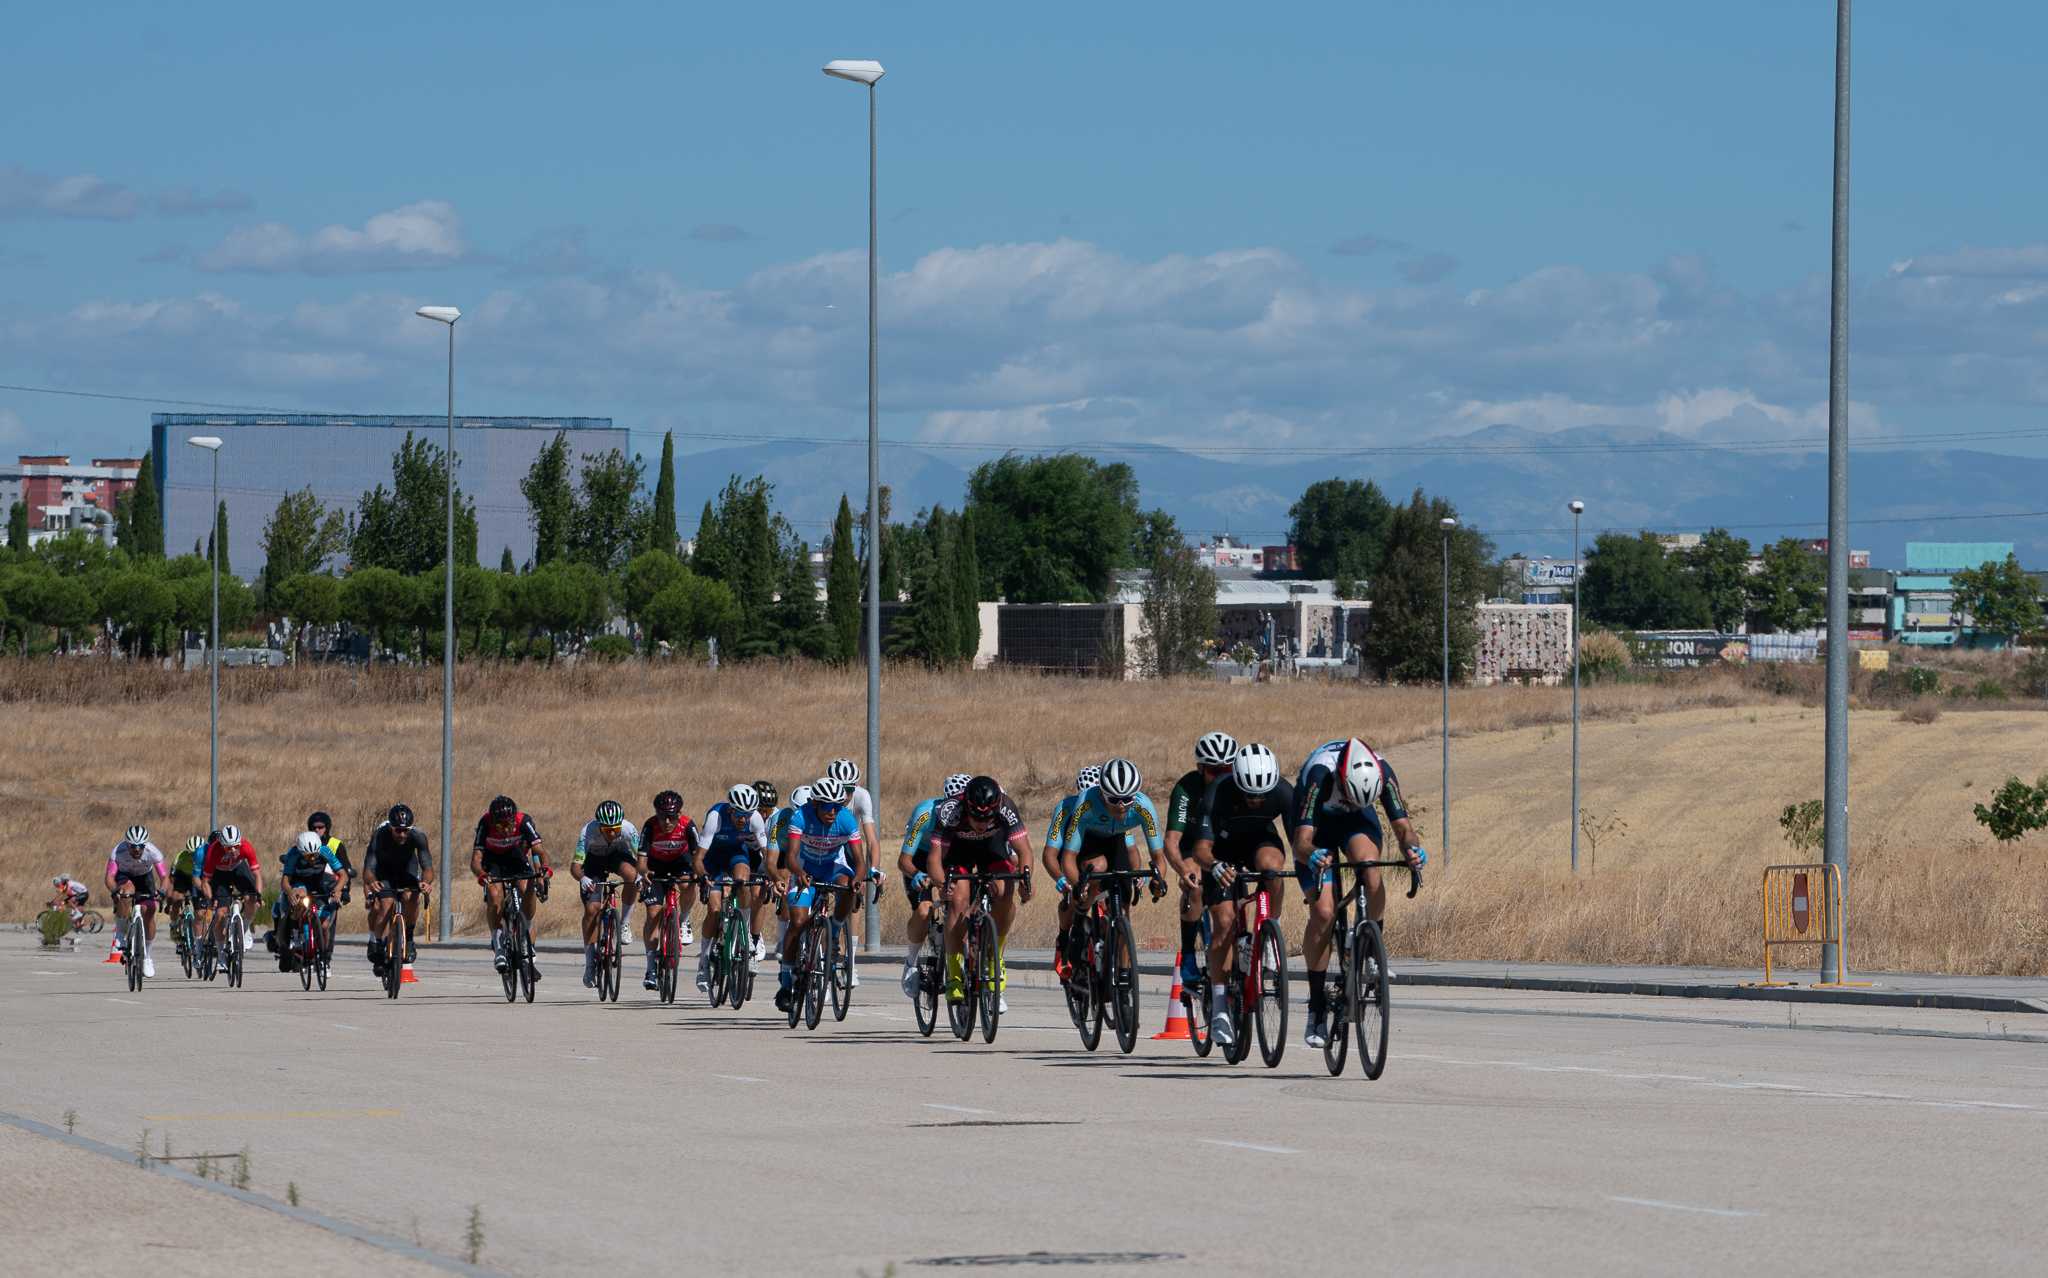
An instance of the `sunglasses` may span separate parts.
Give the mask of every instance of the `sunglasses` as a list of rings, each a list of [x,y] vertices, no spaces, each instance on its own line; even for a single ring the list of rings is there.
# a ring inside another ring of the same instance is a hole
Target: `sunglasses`
[[[843,808],[844,804],[827,804],[813,800],[812,806],[815,812],[822,817],[832,817],[838,815]]]

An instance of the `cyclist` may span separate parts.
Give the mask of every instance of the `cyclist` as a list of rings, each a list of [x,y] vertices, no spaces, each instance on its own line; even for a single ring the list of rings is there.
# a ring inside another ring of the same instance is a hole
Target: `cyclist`
[[[339,859],[311,829],[299,833],[294,846],[283,856],[281,902],[286,902],[290,916],[295,923],[305,923],[333,900],[346,872]],[[277,947],[281,970],[290,970],[295,959],[287,938]],[[330,939],[324,927],[316,942],[324,947]]]
[[[752,878],[761,868],[763,854],[768,850],[767,825],[761,814],[759,794],[754,786],[739,782],[730,788],[725,801],[706,811],[698,856],[698,871],[707,881],[704,896],[705,943],[701,945],[696,981],[699,990],[709,991],[709,969],[714,939],[720,935],[719,913],[723,905],[723,890],[711,885],[724,876],[741,882]],[[766,954],[760,939],[761,900],[757,891],[750,913],[750,941],[757,958]]]
[[[494,877],[529,876],[539,872],[543,884],[553,873],[540,833],[530,817],[507,795],[494,798],[485,816],[478,821],[470,868],[485,889],[487,917],[491,927],[494,966],[502,973],[509,964],[503,952],[502,921],[504,905],[504,885],[489,880]],[[529,877],[523,885],[519,905],[529,924],[537,910],[540,895],[534,880]]]
[[[814,910],[813,880],[848,885],[854,881],[856,866],[864,862],[859,821],[848,805],[848,785],[829,774],[810,785],[808,799],[792,818],[784,842],[784,864],[788,870],[789,930],[782,950],[776,1008],[788,1012],[794,983],[791,965],[802,930]],[[835,917],[843,922],[852,908],[852,893],[842,893],[834,908]]]
[[[1077,773],[1073,792],[1061,798],[1055,806],[1048,825],[1041,855],[1041,863],[1049,878],[1057,883],[1063,876],[1059,855],[1066,828],[1082,793],[1100,783],[1101,766],[1097,764],[1083,766]],[[1063,981],[1069,966],[1066,954],[1071,924],[1071,906],[1065,896],[1061,895],[1056,906],[1057,920],[1057,936],[1054,954],[1055,972]]]
[[[1153,879],[1150,887],[1155,900],[1165,895],[1164,879],[1157,877],[1163,844],[1155,808],[1141,790],[1142,778],[1134,762],[1119,756],[1103,763],[1098,784],[1082,793],[1063,829],[1060,850],[1061,873],[1055,883],[1062,896],[1071,896],[1073,910],[1085,910],[1093,903],[1098,888],[1080,886],[1084,871],[1137,869],[1133,855],[1134,830],[1143,830]]]
[[[619,944],[622,950],[631,943],[629,921],[638,888],[639,866],[639,832],[625,816],[623,806],[614,800],[601,801],[592,818],[581,830],[572,862],[572,875],[580,885],[582,906],[582,929],[586,959],[583,984],[595,988],[598,956],[597,941],[601,908],[601,887],[614,872],[624,881],[619,916]]]
[[[129,827],[123,839],[110,851],[105,870],[106,887],[113,898],[117,923],[116,940],[125,933],[124,925],[131,909],[141,907],[144,913],[145,939],[142,958],[144,975],[151,978],[155,974],[151,950],[154,938],[156,897],[166,877],[165,861],[162,852],[150,840],[147,828],[139,824]]]
[[[1186,855],[1186,847],[1203,797],[1210,783],[1228,774],[1240,746],[1229,734],[1214,730],[1199,738],[1195,746],[1195,768],[1182,776],[1173,786],[1166,811],[1163,855],[1172,876],[1181,885],[1180,914],[1180,951],[1183,983],[1197,980],[1203,965],[1199,940],[1200,922],[1204,909],[1201,867]]]
[[[234,891],[245,897],[260,901],[262,894],[262,871],[256,850],[237,827],[229,823],[214,833],[203,852],[202,873],[197,882],[202,897],[213,903],[210,933],[215,944],[219,944],[228,913],[227,906],[217,900],[220,893]],[[249,927],[244,926],[243,949],[248,950],[252,944]]]
[[[693,857],[699,846],[699,830],[683,809],[683,799],[679,791],[668,788],[653,797],[653,813],[642,826],[641,842],[646,861],[641,875],[645,884],[639,896],[646,909],[642,935],[648,939],[643,989],[659,989],[656,968],[658,957],[653,941],[659,911],[665,907],[666,887],[660,880],[676,880],[683,941],[686,945],[690,936],[688,916],[696,901],[696,887],[692,875]]]
[[[792,788],[789,805],[779,809],[768,823],[769,844],[768,868],[780,880],[785,880],[790,868],[784,853],[784,848],[788,829],[797,812],[809,802],[810,788],[807,784]],[[777,901],[778,934],[774,947],[778,955],[787,941],[789,930],[789,906],[785,895]]]
[[[928,862],[931,878],[945,885],[948,896],[944,939],[947,999],[956,1003],[964,997],[964,965],[962,950],[967,917],[972,906],[968,880],[963,876],[977,869],[1003,874],[1023,869],[1027,878],[990,885],[992,911],[998,932],[998,995],[1006,988],[1005,943],[1020,900],[1029,901],[1032,892],[1028,871],[1031,850],[1028,831],[1016,806],[994,778],[982,774],[971,779],[961,796],[947,799],[935,807]]]
[[[414,812],[402,802],[389,809],[386,819],[372,834],[366,846],[362,871],[367,893],[375,894],[387,889],[400,893],[399,901],[374,896],[367,904],[372,938],[368,947],[368,960],[380,978],[384,973],[384,964],[391,961],[382,938],[392,908],[402,902],[409,938],[418,924],[422,892],[434,889],[433,864],[426,835],[416,828]],[[415,962],[415,948],[409,940],[407,953],[399,962]]]
[[[1425,865],[1427,854],[1416,837],[1392,767],[1357,738],[1327,742],[1307,758],[1296,782],[1293,851],[1310,910],[1301,950],[1309,979],[1310,1006],[1307,1042],[1320,1048],[1327,1039],[1328,968],[1335,908],[1335,887],[1326,871],[1332,856],[1340,853],[1349,861],[1379,860],[1383,832],[1374,804],[1385,810],[1404,859],[1412,869]],[[1367,869],[1365,873],[1367,915],[1377,926],[1384,918],[1387,896],[1379,869]]]
[[[195,895],[195,880],[198,859],[205,849],[206,839],[202,836],[191,836],[186,841],[182,849],[171,865],[167,907],[175,914],[181,911],[187,898]],[[205,928],[206,920],[195,907],[195,928],[201,930]],[[178,939],[178,952],[184,954],[185,940],[181,935]]]
[[[1294,812],[1294,789],[1280,778],[1278,761],[1270,747],[1251,741],[1237,751],[1229,773],[1210,782],[1198,806],[1183,858],[1202,873],[1203,900],[1211,915],[1211,938],[1208,953],[1212,1032],[1224,1046],[1234,1044],[1236,1029],[1225,1010],[1226,982],[1232,951],[1241,929],[1251,926],[1252,902],[1234,900],[1229,890],[1239,874],[1251,871],[1284,871],[1288,863],[1287,847],[1278,830]],[[1273,916],[1279,917],[1284,894],[1276,890],[1268,895]]]
[[[306,828],[320,837],[324,846],[333,853],[343,870],[342,901],[345,905],[350,898],[350,885],[358,874],[345,842],[332,833],[332,820],[328,813],[322,810],[316,810],[307,817]]]
[[[83,908],[89,899],[90,889],[82,882],[66,874],[60,874],[52,877],[52,884],[57,890],[48,903],[48,909],[67,909],[74,930],[83,922]],[[117,935],[115,942],[115,948],[119,944]]]
[[[906,946],[902,986],[906,996],[915,999],[917,992],[916,962],[929,928],[932,906],[929,890],[931,879],[926,867],[935,808],[944,800],[961,796],[972,778],[966,773],[954,773],[945,778],[940,796],[923,800],[913,810],[906,824],[898,865],[910,911],[906,927]]]
[[[861,771],[852,759],[843,757],[832,760],[827,769],[827,775],[841,782],[847,789],[847,806],[856,818],[861,836],[856,874],[863,883],[880,881],[880,872],[873,862],[874,851],[879,845],[875,824],[876,812],[871,794],[861,783]],[[849,969],[853,987],[859,986],[859,969],[857,959],[858,935],[850,930],[848,935]],[[868,890],[864,889],[854,897],[852,908],[858,910]]]

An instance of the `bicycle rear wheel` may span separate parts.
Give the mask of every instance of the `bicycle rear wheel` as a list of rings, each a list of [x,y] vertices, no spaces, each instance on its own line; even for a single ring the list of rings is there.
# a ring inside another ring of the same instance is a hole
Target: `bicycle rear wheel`
[[[1231,1041],[1223,1045],[1225,1062],[1234,1065],[1242,1062],[1249,1053],[1253,1035],[1252,1028],[1248,1025],[1244,994],[1246,978],[1240,956],[1243,950],[1241,943],[1234,949],[1225,989],[1225,1011],[1229,1015],[1232,1031]]]
[[[1129,1054],[1134,1050],[1138,1035],[1141,993],[1138,982],[1137,951],[1127,917],[1119,914],[1113,918],[1106,966],[1109,975],[1111,1000],[1114,1007],[1117,1044],[1122,1053]]]
[[[81,919],[75,930],[88,933],[95,934],[101,931],[105,925],[105,920],[96,910],[83,910]]]
[[[912,1007],[920,1036],[929,1038],[936,1028],[938,1017],[937,1003],[941,982],[936,947],[928,934],[916,961],[915,970],[917,985]]]
[[[310,946],[295,946],[294,950],[297,958],[302,980],[302,989],[310,993],[315,967],[317,963],[317,948],[310,957],[305,951]]]
[[[850,940],[844,922],[828,925],[828,945],[827,949],[832,1011],[835,1022],[844,1022],[850,1008],[852,967]]]
[[[1259,975],[1258,1001],[1255,1016],[1262,1059],[1268,1068],[1276,1068],[1284,1055],[1289,1015],[1287,957],[1286,945],[1277,923],[1269,919],[1260,927],[1257,939]]]
[[[1210,1032],[1208,987],[1205,979],[1194,982],[1182,982],[1181,1002],[1188,1027],[1190,1045],[1198,1057],[1208,1057],[1214,1045]]]
[[[975,953],[976,931],[971,913],[961,943],[962,981],[961,999],[957,1002],[948,1001],[947,1008],[950,1026],[956,1037],[963,1042],[970,1039],[974,1031],[978,1008],[978,991],[976,983],[977,957]]]
[[[190,916],[182,911],[175,925],[175,933],[178,944],[183,972],[188,980],[194,976],[196,964],[196,940]]]
[[[1389,1027],[1389,989],[1384,943],[1378,928],[1362,920],[1354,931],[1351,972],[1347,979],[1357,1020],[1355,1024],[1362,1069],[1368,1079],[1378,1079],[1385,1069]]]
[[[803,970],[805,982],[804,1013],[805,1029],[814,1030],[822,1018],[830,976],[827,964],[826,947],[830,929],[827,921],[814,916],[807,926],[802,955]]]

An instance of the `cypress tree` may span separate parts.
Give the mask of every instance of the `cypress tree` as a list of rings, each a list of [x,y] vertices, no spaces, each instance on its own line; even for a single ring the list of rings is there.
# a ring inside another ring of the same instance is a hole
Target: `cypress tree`
[[[856,549],[853,519],[847,498],[842,495],[829,546],[827,561],[827,626],[830,636],[828,655],[833,661],[846,662],[855,658],[860,641],[862,587],[860,567]]]
[[[16,500],[11,504],[8,519],[8,545],[15,557],[26,557],[29,546],[29,524],[27,507],[22,501]]]
[[[134,557],[160,559],[164,556],[163,513],[153,474],[153,453],[146,450],[135,485],[131,492],[128,516],[129,534],[133,544],[127,547]]]
[[[972,663],[979,645],[979,603],[981,599],[981,585],[972,511],[964,510],[954,522],[957,532],[954,554],[955,581],[953,592],[958,618],[956,625],[957,656],[960,660]]]
[[[654,497],[649,546],[643,548],[659,549],[672,554],[676,552],[679,539],[676,511],[676,485],[673,437],[673,431],[665,433]]]
[[[224,500],[218,504],[214,534],[207,541],[207,555],[211,563],[215,554],[215,546],[218,545],[218,562],[224,574],[232,571],[229,552],[228,529],[228,520]]]

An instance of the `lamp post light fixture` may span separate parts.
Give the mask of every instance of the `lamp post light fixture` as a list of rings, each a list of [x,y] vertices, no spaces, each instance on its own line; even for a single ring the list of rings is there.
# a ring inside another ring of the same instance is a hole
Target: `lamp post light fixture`
[[[209,535],[209,555],[212,579],[212,607],[208,651],[210,674],[210,725],[209,834],[219,829],[219,609],[220,547],[217,532],[219,505],[219,454],[225,440],[217,436],[194,436],[187,439],[187,444],[209,451],[212,459],[212,501],[209,508],[209,518],[215,522],[215,535]]]
[[[829,61],[821,70],[828,76],[862,85],[867,89],[868,111],[868,490],[866,523],[867,569],[867,738],[865,782],[878,811],[880,803],[879,759],[879,674],[880,662],[879,567],[882,530],[880,525],[877,372],[877,112],[875,86],[886,73],[880,62],[861,58]],[[865,910],[864,941],[871,951],[879,942],[879,909]]]
[[[1449,644],[1449,584],[1450,580],[1449,541],[1458,524],[1456,518],[1444,517],[1439,522],[1442,538],[1443,587],[1442,592],[1442,771],[1440,829],[1440,850],[1446,870],[1449,864],[1448,843],[1448,822],[1449,806],[1448,789],[1449,761],[1448,738]]]
[[[448,306],[421,306],[415,311],[418,316],[446,325],[448,337],[446,453],[444,459],[445,474],[446,538],[444,545],[444,603],[441,804],[439,875],[441,890],[437,915],[437,936],[445,942],[450,936],[452,928],[451,881],[452,795],[452,735],[453,669],[456,656],[454,634],[455,530],[455,492],[454,477],[456,460],[453,410],[455,326],[461,315],[459,308]]]
[[[1579,638],[1580,521],[1584,510],[1584,502],[1575,498],[1568,503],[1574,522],[1572,624],[1572,676],[1571,799],[1570,864],[1573,874],[1577,871],[1580,825],[1580,669]]]

